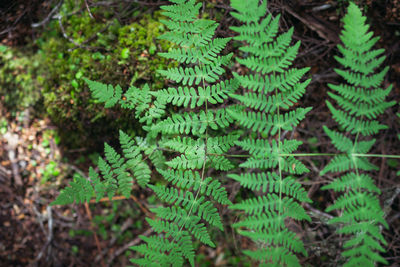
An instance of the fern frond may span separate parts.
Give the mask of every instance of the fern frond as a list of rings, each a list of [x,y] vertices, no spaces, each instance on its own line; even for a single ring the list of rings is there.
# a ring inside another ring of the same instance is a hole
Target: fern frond
[[[189,260],[191,266],[194,266],[194,250],[190,235],[187,231],[180,229],[177,224],[172,223],[162,220],[158,220],[158,221],[146,218],[146,220],[149,224],[154,230],[155,232],[160,233],[165,232],[166,237],[170,236],[174,238],[176,242],[176,247],[179,249],[168,251],[173,255],[172,260],[176,257],[184,257]],[[182,266],[182,261],[178,261],[179,265],[177,266]]]
[[[190,108],[198,107],[203,105],[206,101],[212,104],[222,103],[227,98],[229,93],[233,92],[238,88],[238,83],[233,79],[231,80],[223,81],[218,83],[211,86],[207,86],[206,88],[198,87],[198,91],[192,87],[180,87],[176,88],[172,87],[154,92],[151,93],[161,100],[162,100],[166,103],[172,103],[173,105],[180,106],[188,107],[190,103]]]
[[[193,188],[193,190],[200,190],[200,193],[208,196],[212,196],[215,201],[222,204],[230,204],[225,188],[222,187],[220,182],[210,177],[208,177],[202,180],[200,175],[198,172],[179,170],[175,170],[177,171],[171,169],[167,170],[157,170],[162,174],[165,179],[178,187],[184,189],[188,189]]]
[[[359,117],[364,116],[368,119],[376,119],[377,116],[383,114],[386,109],[394,105],[396,101],[388,102],[381,102],[372,104],[355,102],[346,100],[344,97],[339,96],[332,93],[328,92],[328,94],[332,99],[336,100],[339,104],[349,115]]]
[[[296,69],[295,67],[278,74],[264,77],[258,74],[240,75],[234,73],[235,78],[241,83],[243,87],[250,89],[254,91],[260,92],[264,91],[265,93],[272,92],[276,89],[278,89],[282,92],[289,90],[294,86],[296,86],[304,75],[306,73],[309,71],[309,68]]]
[[[167,162],[165,163],[170,167],[171,167],[175,169],[201,169],[205,160],[204,155],[204,149],[202,152],[200,149],[199,153],[200,152],[199,154],[190,154],[182,155],[178,156]]]
[[[163,15],[167,16],[168,17],[173,21],[182,22],[186,22],[186,21],[190,22],[195,20],[197,17],[202,4],[198,3],[196,4],[195,0],[191,0],[187,1],[183,0],[172,0],[170,1],[176,4],[174,5],[164,5],[160,8],[164,10]]]
[[[300,252],[307,256],[307,253],[304,247],[303,243],[296,235],[296,234],[286,229],[277,232],[272,231],[268,230],[264,230],[260,233],[256,233],[248,231],[241,231],[241,234],[252,239],[256,241],[259,240],[268,244],[271,243],[275,245],[280,246],[281,245],[294,251],[295,252]]]
[[[140,186],[145,187],[148,183],[150,179],[151,170],[146,163],[142,160],[142,156],[140,153],[140,147],[136,146],[134,141],[131,137],[120,130],[119,132],[120,136],[120,142],[123,153],[127,161],[126,163],[126,167],[132,170],[137,181]]]
[[[84,78],[84,80],[87,84],[93,96],[97,101],[105,103],[105,108],[109,108],[114,106],[117,102],[118,103],[121,98],[122,94],[122,89],[118,84],[115,88],[111,85],[107,85],[99,82],[88,80],[90,79]]]
[[[244,65],[250,69],[254,71],[260,72],[262,74],[266,74],[276,72],[282,73],[286,68],[290,67],[297,54],[298,50],[300,46],[300,42],[298,42],[293,46],[289,47],[285,52],[283,56],[275,58],[261,58],[254,56],[249,57],[244,59],[236,59],[239,63]]]
[[[306,114],[312,109],[310,108],[297,108],[297,109],[278,116],[277,114],[271,115],[265,115],[265,113],[257,112],[250,112],[242,111],[242,112],[232,109],[227,110],[230,115],[242,126],[252,130],[257,131],[261,133],[275,135],[279,129],[282,129],[290,131],[300,123],[300,121],[304,119]]]
[[[276,112],[277,108],[282,107],[280,108],[288,109],[294,105],[302,96],[305,92],[305,88],[311,80],[308,80],[304,82],[295,84],[292,90],[267,97],[266,95],[253,93],[246,93],[243,95],[238,95],[232,94],[231,96],[236,99],[243,103],[247,107],[268,113],[269,112],[271,113]]]
[[[50,205],[65,205],[75,203],[73,202],[80,203],[89,202],[93,196],[95,192],[89,180],[85,178],[78,174],[74,174],[73,181],[70,182],[68,187],[64,188],[60,193],[58,197]]]
[[[373,179],[369,176],[365,174],[360,174],[358,175],[354,173],[350,172],[341,177],[336,179],[328,185],[326,185],[321,188],[322,190],[326,190],[331,189],[337,192],[345,192],[348,190],[353,189],[351,190],[365,189],[369,191],[378,193],[379,194],[381,193],[380,189],[375,185]]]
[[[126,170],[126,166],[124,160],[112,147],[107,144],[105,144],[105,155],[107,159],[110,163],[112,167],[117,178],[119,190],[121,191],[121,194],[128,198],[130,197],[133,179]]]
[[[245,250],[244,253],[255,260],[257,260],[261,262],[267,262],[278,263],[282,265],[287,266],[299,267],[301,266],[296,256],[290,252],[291,251],[286,248],[282,247],[268,247],[260,249],[259,249],[255,251]],[[259,265],[265,267],[270,266],[274,266],[278,267],[280,265],[262,264]]]
[[[223,74],[225,71],[223,67],[231,60],[232,54],[225,56],[221,56],[217,58],[212,64],[201,66],[190,67],[182,68],[184,67],[171,68],[167,70],[159,70],[158,72],[166,78],[182,84],[192,86],[193,84],[198,85],[204,80],[205,81],[211,83],[215,82],[219,79],[219,75]]]
[[[244,187],[253,190],[260,190],[263,192],[272,192],[277,193],[281,192],[296,199],[301,202],[312,202],[308,197],[307,193],[303,187],[292,177],[288,177],[282,180],[281,180],[277,173],[266,173],[247,173],[238,175],[236,174],[229,174],[228,177],[237,181]]]
[[[275,212],[281,208],[287,213],[289,217],[298,220],[311,220],[303,208],[296,202],[291,198],[286,197],[282,198],[275,194],[271,193],[266,196],[262,196],[255,198],[245,200],[240,203],[231,205],[230,208],[242,210],[246,213],[250,215],[261,215],[264,211],[268,211]]]
[[[215,61],[218,54],[224,49],[226,45],[230,40],[230,38],[216,38],[211,40],[207,46],[203,46],[199,48],[181,48],[171,49],[166,53],[159,53],[159,55],[169,59],[173,59],[179,62],[188,64],[193,63],[199,63],[208,64]]]
[[[194,135],[201,134],[205,133],[207,126],[216,131],[219,128],[224,128],[230,125],[232,118],[226,113],[230,111],[227,109],[219,109],[215,111],[210,111],[206,114],[202,109],[199,113],[192,112],[181,114],[175,114],[162,121],[147,128],[148,129],[153,132],[160,132],[166,134],[186,134],[193,133]]]
[[[332,114],[334,119],[338,122],[338,124],[345,128],[349,132],[353,134],[360,133],[365,136],[373,135],[379,132],[380,130],[387,129],[387,126],[381,124],[376,120],[368,121],[364,119],[357,119],[349,115],[345,112],[334,108],[332,104],[327,100],[326,103]]]
[[[234,0],[230,2],[233,9],[239,11],[237,12],[231,12],[231,15],[240,21],[244,22],[245,23],[250,23],[254,22],[257,23],[262,16],[264,16],[267,10],[267,3],[262,1],[261,5],[259,5],[259,1],[254,0],[244,1],[238,1]]]
[[[212,242],[210,237],[204,224],[203,223],[199,223],[200,219],[199,217],[193,215],[189,215],[187,211],[179,207],[172,206],[174,207],[168,208],[163,207],[151,209],[152,213],[153,212],[159,217],[166,220],[173,221],[180,227],[184,227],[189,232],[202,242],[212,247],[215,247],[215,244]]]
[[[375,104],[383,102],[386,96],[388,96],[392,89],[392,85],[390,85],[385,89],[367,89],[360,87],[356,87],[345,84],[341,84],[337,85],[333,84],[328,84],[329,88],[335,91],[343,97],[343,98],[353,102],[363,102],[369,104]]]
[[[158,37],[160,39],[166,40],[186,48],[194,46],[195,47],[200,47],[207,46],[213,37],[218,24],[213,21],[199,19],[201,20],[196,20],[190,23],[181,22],[179,23],[171,21],[161,20],[171,31],[165,33]]]
[[[292,109],[303,95],[310,80],[300,81],[309,68],[300,69],[290,68],[297,53],[301,42],[291,45],[293,28],[287,32],[277,36],[279,25],[279,15],[273,18],[271,14],[266,15],[266,1],[252,0],[248,1],[232,0],[233,16],[241,21],[243,25],[230,28],[240,34],[233,39],[243,41],[248,44],[239,48],[246,57],[237,59],[238,63],[243,65],[251,71],[243,75],[234,73],[235,78],[239,81],[246,91],[242,94],[230,94],[241,103],[227,111],[238,124],[250,130],[245,132],[246,137],[235,143],[249,152],[251,156],[244,162],[240,163],[240,167],[252,169],[240,174],[231,174],[227,176],[237,181],[244,187],[265,193],[255,198],[247,199],[231,206],[232,209],[244,211],[246,216],[233,226],[238,228],[245,227],[248,231],[238,231],[243,235],[249,237],[258,244],[259,249],[255,251],[245,251],[244,253],[261,262],[260,266],[300,266],[299,262],[294,253],[305,252],[303,242],[285,227],[285,218],[289,217],[298,220],[310,220],[309,216],[298,202],[310,202],[306,192],[298,182],[291,176],[284,178],[283,173],[296,174],[302,174],[309,171],[301,162],[290,155],[302,144],[298,140],[287,140],[281,141],[281,131],[292,131],[312,108],[300,108]],[[254,138],[256,131],[265,139]],[[277,135],[275,140],[266,140],[273,135]],[[254,169],[269,170],[264,172],[253,171]]]
[[[166,188],[162,186],[158,186],[148,185],[156,194],[159,198],[166,202],[170,204],[181,205],[185,207],[185,209],[190,210],[195,213],[209,223],[214,226],[222,230],[223,226],[218,212],[211,202],[205,200],[204,195],[196,199],[192,192],[188,191],[184,193],[175,188]]]

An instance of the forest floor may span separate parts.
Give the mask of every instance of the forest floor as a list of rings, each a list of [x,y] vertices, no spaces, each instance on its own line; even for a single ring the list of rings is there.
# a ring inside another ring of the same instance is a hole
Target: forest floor
[[[55,126],[47,117],[38,117],[33,109],[11,113],[0,103],[0,266],[128,266],[129,247],[139,243],[138,235],[150,235],[145,225],[142,207],[146,203],[147,192],[134,192],[137,197],[93,204],[62,207],[49,205],[76,172],[85,173],[96,155],[90,147],[71,149],[64,146],[58,134],[64,128]],[[301,152],[322,152],[329,153],[334,151],[321,127],[321,121],[330,126],[334,124],[325,105],[327,83],[334,82],[337,77],[333,70],[335,63],[333,56],[337,54],[336,46],[339,42],[340,16],[345,8],[339,4],[347,1],[326,1],[320,0],[298,1],[288,1],[270,0],[269,11],[282,13],[282,30],[287,30],[291,24],[295,27],[294,40],[302,40],[302,47],[296,63],[298,67],[311,66],[312,81],[302,101],[302,105],[314,108],[295,132],[296,138],[304,142]],[[326,158],[304,159],[304,163],[313,171],[308,175],[315,178],[304,182],[314,203],[304,207],[313,217],[312,223],[304,225],[291,224],[292,229],[302,236],[306,244],[314,247],[307,258],[302,258],[302,264],[312,266],[335,266],[340,256],[338,252],[341,239],[334,233],[334,229],[325,223],[332,215],[322,212],[335,196],[319,191],[319,187],[333,177],[320,177],[319,173],[326,163]],[[393,83],[393,90],[388,100],[400,100],[400,1],[393,0],[374,3],[363,1],[375,35],[381,36],[378,46],[386,50],[386,64],[391,69],[384,82],[385,87]],[[383,230],[388,250],[384,257],[390,262],[390,266],[400,266],[400,178],[395,174],[400,168],[399,162],[375,157],[372,162],[381,169],[373,174],[377,185],[382,190],[381,201],[386,213],[386,219],[390,227]],[[230,229],[222,238],[232,243],[220,243],[218,249],[200,248],[206,257],[200,261],[199,266],[248,266],[240,262],[240,250],[250,245]],[[395,115],[398,111],[398,106],[388,110],[382,117],[382,123],[388,125],[390,129],[379,134],[372,153],[400,155],[400,146],[397,136],[400,132],[400,122]],[[12,34],[0,35],[3,44],[19,45],[18,36],[29,34],[29,23],[23,19],[12,30]],[[232,36],[228,28],[233,19],[226,15],[218,31],[219,36]],[[229,14],[228,1],[217,1],[219,11]],[[237,194],[237,188],[234,183],[225,185],[229,194]],[[237,264],[233,264],[231,258],[237,258]],[[163,1],[149,1],[155,5]],[[9,14],[11,22],[15,14]]]

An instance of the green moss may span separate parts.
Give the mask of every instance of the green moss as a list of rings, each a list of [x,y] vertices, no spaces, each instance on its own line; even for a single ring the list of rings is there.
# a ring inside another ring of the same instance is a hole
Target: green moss
[[[160,14],[146,14],[138,20],[127,25],[120,25],[117,20],[112,21],[91,19],[86,11],[63,19],[63,24],[66,34],[72,38],[77,43],[84,43],[83,47],[78,47],[64,37],[58,24],[55,20],[49,25],[50,29],[37,41],[43,65],[41,84],[43,88],[44,107],[51,118],[55,123],[72,132],[68,134],[72,144],[77,141],[84,142],[99,135],[99,129],[92,133],[87,129],[88,125],[99,127],[103,129],[101,132],[117,128],[116,125],[125,125],[133,128],[132,119],[126,111],[105,111],[101,105],[97,105],[93,100],[87,87],[83,81],[82,77],[90,77],[91,79],[112,84],[119,84],[125,89],[135,82],[136,87],[148,82],[154,90],[164,87],[164,81],[155,71],[172,66],[169,61],[157,55],[158,52],[168,50],[170,46],[167,42],[156,40],[165,30],[163,25],[158,22]],[[103,13],[95,14],[95,18],[108,15]],[[63,12],[68,13],[64,6]],[[86,43],[87,39],[93,39]]]
[[[21,110],[33,105],[38,101],[40,94],[40,90],[38,82],[43,78],[38,76],[38,72],[40,64],[38,57],[28,49],[23,53],[14,48],[2,46],[0,50],[0,101],[7,107],[9,111],[17,110]]]

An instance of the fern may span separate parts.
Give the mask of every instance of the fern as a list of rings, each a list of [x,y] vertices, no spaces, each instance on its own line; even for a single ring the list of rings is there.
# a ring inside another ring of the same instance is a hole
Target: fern
[[[90,181],[84,177],[78,174],[74,174],[73,181],[69,182],[69,187],[64,188],[60,193],[56,200],[51,203],[53,205],[62,205],[74,203],[74,202],[79,203],[89,202],[92,198],[95,192],[93,187]]]
[[[375,266],[375,263],[382,263],[386,265],[387,261],[377,253],[386,251],[380,244],[387,245],[379,228],[381,224],[387,227],[377,194],[381,191],[376,187],[372,178],[361,171],[377,170],[378,168],[361,155],[368,153],[375,142],[375,139],[360,142],[361,136],[369,136],[387,128],[387,126],[380,124],[377,118],[389,107],[393,106],[395,102],[385,102],[385,98],[391,91],[391,86],[385,89],[379,88],[389,68],[385,68],[377,73],[376,70],[386,58],[380,54],[384,53],[384,49],[372,50],[373,45],[377,42],[378,37],[372,38],[372,32],[368,32],[369,27],[365,22],[366,18],[354,3],[350,3],[346,15],[343,20],[344,28],[340,36],[343,44],[337,46],[343,57],[335,57],[344,69],[334,69],[343,78],[344,83],[337,85],[327,84],[332,91],[327,94],[337,103],[338,108],[328,101],[326,103],[337,123],[344,128],[346,132],[355,135],[355,137],[329,129],[324,125],[324,130],[336,148],[345,154],[335,156],[323,170],[321,174],[329,172],[348,172],[322,188],[344,193],[326,211],[338,210],[342,211],[340,216],[332,219],[330,223],[341,223],[337,233],[347,234],[350,238],[343,245],[345,250],[341,256],[348,258],[345,266]]]
[[[278,36],[279,16],[273,19],[271,15],[263,18],[267,12],[266,1],[251,0],[247,1],[232,0],[231,4],[235,11],[231,14],[244,24],[230,28],[240,34],[233,39],[246,41],[248,44],[239,48],[249,56],[236,60],[241,64],[248,68],[252,73],[245,75],[234,74],[244,88],[249,90],[242,95],[231,94],[232,97],[240,101],[240,105],[227,111],[241,126],[265,136],[277,135],[276,139],[269,139],[253,138],[253,134],[235,143],[243,149],[249,152],[251,156],[239,167],[255,169],[241,174],[228,174],[229,177],[239,182],[243,187],[264,193],[263,195],[245,200],[231,206],[232,209],[241,211],[244,215],[242,220],[234,225],[240,233],[256,242],[259,246],[256,251],[246,250],[244,253],[262,264],[271,264],[275,266],[300,266],[295,253],[307,254],[302,241],[295,234],[286,228],[285,223],[288,219],[301,220],[311,220],[300,203],[305,202],[311,202],[302,186],[290,175],[285,178],[283,173],[300,174],[308,172],[307,168],[290,154],[297,149],[301,142],[296,140],[287,140],[281,141],[281,130],[292,131],[312,108],[296,108],[289,110],[305,92],[305,88],[311,80],[300,81],[308,69],[289,69],[297,53],[300,43],[291,46],[293,29]],[[270,170],[266,172],[258,172],[258,170]]]
[[[78,203],[89,202],[94,195],[98,201],[106,195],[111,199],[118,191],[128,199],[131,194],[134,177],[140,187],[146,187],[149,182],[151,171],[147,164],[143,159],[142,152],[133,139],[128,135],[120,130],[120,140],[123,156],[116,152],[114,148],[105,143],[105,159],[99,156],[98,163],[100,174],[92,168],[89,169],[89,177],[88,179],[76,174],[73,182],[70,182],[70,186],[61,191],[60,195],[52,203],[52,205],[63,205],[70,204],[76,201]]]
[[[310,80],[303,78],[310,68],[293,68],[292,64],[300,47],[300,42],[292,44],[293,28],[279,35],[279,18],[267,13],[267,1],[251,0],[231,0],[232,14],[241,24],[230,28],[239,34],[232,39],[246,43],[239,47],[242,56],[235,59],[245,73],[234,73],[231,79],[221,80],[234,55],[222,53],[232,38],[214,38],[218,22],[200,18],[199,13],[202,4],[195,0],[171,0],[171,5],[162,6],[166,18],[161,22],[169,29],[160,38],[173,43],[172,49],[159,55],[179,63],[177,67],[157,71],[160,75],[169,80],[168,87],[154,92],[146,83],[141,87],[131,86],[126,90],[119,85],[109,85],[85,79],[94,99],[108,108],[118,106],[131,110],[135,119],[142,124],[145,136],[132,138],[124,132],[119,133],[119,149],[105,144],[103,157],[99,157],[96,170],[90,167],[88,177],[77,174],[51,205],[59,205],[89,202],[93,197],[98,201],[104,197],[111,199],[118,194],[130,198],[135,184],[152,191],[164,204],[151,207],[152,216],[146,220],[155,233],[151,236],[139,236],[144,242],[131,248],[143,257],[130,260],[134,264],[140,266],[183,266],[187,262],[194,267],[196,244],[216,247],[210,229],[224,230],[224,223],[219,211],[220,205],[228,205],[241,218],[232,225],[243,237],[254,241],[254,246],[242,252],[263,266],[300,266],[298,255],[307,253],[302,240],[286,226],[290,220],[311,221],[301,203],[311,203],[307,192],[295,177],[310,172],[294,153],[302,145],[302,141],[284,139],[281,131],[294,131],[311,109],[299,107],[298,102],[305,93]],[[373,38],[359,9],[351,3],[344,21],[344,30],[341,35],[343,43],[338,49],[342,56],[335,58],[344,68],[335,70],[344,82],[340,84],[329,84],[331,100],[326,102],[340,130],[322,127],[339,153],[326,165],[320,174],[347,172],[321,189],[334,191],[339,194],[335,202],[327,208],[327,212],[338,211],[340,215],[330,220],[339,233],[349,237],[344,241],[342,257],[348,258],[345,266],[373,265],[387,262],[379,253],[385,253],[386,242],[381,232],[381,226],[388,227],[378,197],[381,192],[368,172],[379,169],[362,156],[371,150],[376,140],[365,138],[387,128],[377,118],[395,103],[385,101],[393,87],[379,88],[389,68],[377,70],[385,59],[383,49],[371,50],[378,38]],[[240,168],[228,174],[229,178],[239,183],[243,189],[254,191],[253,196],[232,205],[227,192],[218,178],[223,172],[235,169],[238,164]],[[228,159],[229,150],[235,145],[249,153],[245,160],[239,162]],[[230,132],[228,127],[234,122],[244,129]],[[160,175],[155,183],[150,179],[153,172]],[[241,85],[243,93],[235,93]],[[176,112],[169,114],[172,106]]]
[[[216,247],[208,232],[211,226],[223,230],[223,223],[215,203],[230,204],[226,191],[218,180],[205,175],[208,169],[222,170],[233,169],[233,165],[223,154],[229,150],[238,138],[237,135],[218,136],[214,130],[226,128],[234,121],[225,108],[218,108],[217,104],[223,104],[240,85],[235,79],[221,81],[219,76],[225,72],[225,68],[233,54],[220,55],[230,38],[213,38],[217,24],[213,21],[198,18],[200,5],[195,0],[183,1],[174,0],[172,5],[161,7],[169,19],[162,21],[170,31],[159,38],[175,43],[175,48],[160,55],[181,63],[178,67],[158,71],[162,76],[172,81],[177,85],[149,93],[158,103],[193,109],[179,112],[163,118],[153,117],[152,123],[145,125],[144,129],[154,136],[160,135],[159,148],[171,152],[171,158],[165,162],[166,168],[157,168],[158,172],[163,176],[168,184],[147,185],[166,205],[152,209],[157,218],[148,221],[156,233],[165,235],[162,250],[153,243],[158,238],[143,239],[148,244],[132,248],[145,255],[143,259],[135,259],[131,261],[140,266],[156,263],[162,266],[181,266],[184,258],[194,267],[194,250],[193,239],[197,239],[204,244],[212,247]]]

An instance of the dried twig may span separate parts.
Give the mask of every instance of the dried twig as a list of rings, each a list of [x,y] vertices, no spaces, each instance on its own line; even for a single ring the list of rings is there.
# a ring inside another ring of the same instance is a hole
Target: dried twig
[[[87,2],[87,0],[84,0],[87,10],[89,14],[90,18],[94,19],[94,18],[90,10],[89,6]]]
[[[49,256],[50,255],[51,247],[50,245],[53,239],[53,223],[52,210],[51,206],[47,206],[46,211],[47,211],[48,227],[47,240],[46,242],[37,256],[35,260],[36,263],[40,261],[40,260],[43,256],[47,248],[48,250],[48,251],[47,255]],[[39,216],[40,221],[41,223],[41,219]]]

